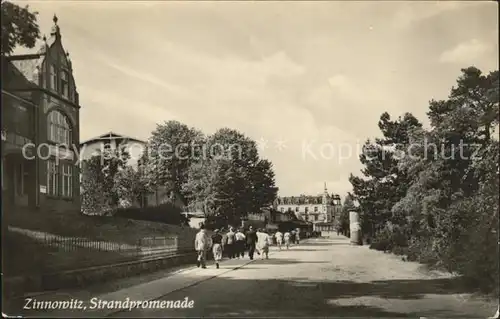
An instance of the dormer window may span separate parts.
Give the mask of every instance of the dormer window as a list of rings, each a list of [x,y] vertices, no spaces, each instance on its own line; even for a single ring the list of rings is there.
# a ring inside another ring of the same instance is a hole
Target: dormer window
[[[50,65],[50,77],[49,81],[50,85],[50,89],[57,91],[57,74],[56,69],[54,65]]]
[[[62,70],[61,72],[60,91],[61,89],[60,93],[62,94],[62,96],[69,99],[69,74],[66,70]]]

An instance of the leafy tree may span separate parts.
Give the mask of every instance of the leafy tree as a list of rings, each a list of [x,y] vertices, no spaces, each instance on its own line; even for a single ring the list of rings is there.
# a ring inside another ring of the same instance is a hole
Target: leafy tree
[[[103,173],[103,164],[100,156],[94,156],[89,159],[82,162],[82,179],[81,186],[82,190],[81,194],[82,202],[82,213],[90,215],[103,215],[111,210],[108,204],[109,190],[105,188],[105,177]]]
[[[189,167],[188,180],[184,187],[186,193],[190,193],[189,200],[191,207],[203,207],[206,216],[210,218],[212,224],[239,224],[248,212],[260,212],[262,207],[268,206],[274,201],[277,191],[274,180],[274,175],[271,162],[259,159],[255,142],[237,131],[225,128],[206,138],[208,154],[202,161],[194,163]]]
[[[102,167],[102,171],[104,183],[104,187],[109,195],[109,204],[113,207],[117,207],[119,203],[121,198],[115,186],[116,181],[116,177],[119,172],[127,167],[127,163],[130,158],[130,154],[126,150],[124,147],[120,147],[116,148],[105,147],[99,156],[103,164]]]
[[[8,55],[12,53],[17,46],[23,46],[28,48],[32,48],[36,45],[36,40],[40,37],[40,33],[37,18],[37,12],[31,12],[29,6],[22,7],[7,1],[3,1],[1,4],[1,24],[2,28],[1,43],[1,55]]]
[[[252,170],[251,181],[252,182],[253,196],[252,200],[253,206],[252,210],[256,212],[262,208],[271,205],[277,197],[278,189],[275,185],[275,176],[274,172],[272,168],[272,163],[267,160],[260,160]]]
[[[116,176],[122,170],[126,168],[128,159],[131,157],[124,148],[113,148],[105,147],[98,154],[83,162],[82,191],[82,195],[83,201],[82,206],[84,211],[90,214],[106,214],[119,205],[121,197],[117,187],[115,187]]]
[[[183,200],[190,196],[186,192],[188,188],[182,187],[188,180],[188,170],[191,164],[198,162],[205,156],[205,137],[201,132],[177,121],[169,121],[157,126],[153,132],[148,144],[147,150],[147,156],[144,157],[150,187],[165,186],[172,196],[177,195],[184,197]]]
[[[129,165],[123,169],[117,172],[114,179],[114,190],[124,205],[120,206],[131,206],[137,203],[142,206],[144,197],[150,192],[150,190],[143,175],[141,171],[138,171],[131,167]]]

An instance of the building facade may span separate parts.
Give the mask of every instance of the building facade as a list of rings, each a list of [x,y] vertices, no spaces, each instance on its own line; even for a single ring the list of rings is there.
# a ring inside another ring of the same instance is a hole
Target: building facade
[[[278,197],[274,205],[277,211],[283,214],[283,219],[287,219],[286,215],[293,213],[300,220],[313,223],[313,230],[318,231],[333,231],[335,228],[335,217],[339,215],[341,210],[341,200],[339,195],[333,194],[329,194],[325,185],[323,194],[315,196],[308,196],[304,195],[287,197]]]
[[[127,164],[137,169],[139,161],[145,150],[147,143],[144,141],[131,137],[112,132],[108,132],[80,143],[80,166],[84,161],[89,159],[94,156],[98,156],[104,153],[105,149],[117,150],[120,151],[122,150],[127,152],[130,157],[127,162]]]
[[[76,164],[77,160],[79,135],[80,130],[79,121],[80,104],[71,61],[62,44],[60,30],[55,16],[49,39],[44,36],[42,46],[36,54],[2,56],[2,185],[3,203],[5,208],[27,207],[45,210],[68,211],[78,211],[80,207],[79,184],[79,169]]]

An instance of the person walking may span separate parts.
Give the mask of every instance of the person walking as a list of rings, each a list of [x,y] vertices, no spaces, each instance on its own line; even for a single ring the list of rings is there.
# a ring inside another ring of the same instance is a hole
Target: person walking
[[[257,240],[258,240],[256,232],[253,228],[253,226],[250,226],[248,231],[246,235],[246,241],[248,249],[248,252],[250,260],[253,260],[256,247]],[[258,255],[259,254],[261,253],[257,251]]]
[[[296,244],[299,245],[300,243],[300,229],[297,229],[296,232]]]
[[[286,231],[284,235],[284,240],[286,248],[287,249],[289,249],[290,246],[291,236],[290,232]]]
[[[230,227],[230,229],[228,233],[226,235],[226,241],[225,248],[229,259],[232,259],[236,257],[235,242],[235,235],[234,228],[232,227]]]
[[[258,236],[257,247],[262,259],[267,258],[265,259],[269,259],[269,255],[268,257],[269,252],[270,238],[268,234],[262,229],[260,229],[257,234]]]
[[[283,242],[283,233],[282,233],[278,230],[275,235],[276,241],[276,243],[279,249],[281,250]]]
[[[220,233],[218,229],[217,228],[211,238],[212,242],[212,250],[217,270],[218,268],[219,270],[219,264],[222,259],[223,250],[222,243],[223,237]]]
[[[207,234],[205,228],[206,227],[202,224],[199,231],[196,235],[195,240],[195,249],[197,253],[197,267],[207,268],[206,267],[206,258],[207,250],[209,249],[210,245],[210,239]]]
[[[245,242],[246,238],[243,232],[243,229],[241,228],[237,230],[237,231],[235,234],[235,245],[234,243],[235,253],[236,257],[241,258],[245,257],[244,256],[245,250]]]

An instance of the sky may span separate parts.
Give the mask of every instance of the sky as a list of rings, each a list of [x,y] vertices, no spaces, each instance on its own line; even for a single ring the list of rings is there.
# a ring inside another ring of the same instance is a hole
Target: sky
[[[325,182],[329,192],[344,196],[351,188],[348,178],[350,174],[360,175],[359,149],[366,139],[379,136],[378,119],[386,110],[394,119],[409,111],[425,124],[429,99],[445,99],[460,73],[460,69],[473,65],[486,72],[498,69],[498,7],[494,2],[437,1],[415,2],[380,1],[298,2],[256,2],[66,1],[16,1],[37,11],[41,32],[49,35],[54,13],[58,16],[63,45],[70,55],[80,100],[80,133],[82,141],[110,131],[146,140],[159,122],[177,120],[210,135],[223,126],[236,129],[258,142],[261,157],[273,161],[280,196],[322,193]]]

